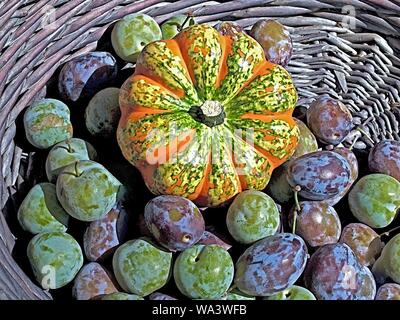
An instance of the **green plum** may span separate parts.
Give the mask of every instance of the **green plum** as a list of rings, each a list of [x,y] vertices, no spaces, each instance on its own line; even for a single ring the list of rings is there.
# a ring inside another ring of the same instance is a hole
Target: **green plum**
[[[27,251],[27,255],[36,279],[44,289],[58,289],[70,283],[75,277],[83,264],[83,256],[81,248],[75,239],[69,234],[61,232],[50,232],[39,234],[32,238],[28,245]]]
[[[59,142],[71,138],[73,134],[73,130],[70,118],[70,112],[67,106],[61,101],[53,99],[43,99],[33,103],[25,112],[23,121],[27,140],[34,146],[40,149],[47,149]]]
[[[57,198],[55,185],[50,183],[42,183],[34,186],[29,192],[23,201],[18,211],[18,219],[20,224],[23,229],[34,234],[56,231],[65,232],[67,229],[69,219],[69,215],[67,213],[62,207]]]
[[[113,293],[107,294],[101,297],[100,300],[144,300],[143,298],[137,295],[133,294],[129,294],[121,292],[115,292],[117,293]]]
[[[128,62],[135,62],[139,54],[146,45],[154,41],[161,40],[162,36],[162,33],[160,28],[156,21],[151,17],[145,14],[139,13],[126,15],[122,20],[118,21],[114,27],[111,34],[112,45],[115,51],[120,58]]]
[[[195,24],[195,19],[186,15],[178,15],[171,18],[164,22],[161,26],[162,35],[162,39],[166,40],[174,38],[180,31],[189,26],[191,26]]]
[[[363,177],[357,182],[350,192],[348,198],[350,209],[353,214],[359,221],[364,223],[373,228],[382,228],[388,226],[396,216],[400,205],[400,183],[394,178],[388,175],[382,174],[371,174]]]
[[[156,291],[165,285],[169,279],[171,271],[172,253],[163,250],[155,246],[149,242],[143,239],[135,239],[127,242],[118,248],[115,253],[113,259],[113,267],[115,276],[119,284],[125,291],[142,296],[146,296]]]
[[[81,139],[77,138],[72,138],[59,143],[54,146],[50,151],[46,160],[46,166],[45,164],[47,178],[50,182],[55,183],[60,172],[67,166],[77,161],[82,160],[93,160],[97,158],[97,154],[95,150],[91,144]]]
[[[234,272],[234,264],[228,252],[218,245],[195,245],[181,252],[176,261],[174,267],[174,280],[179,290],[186,296],[193,299],[216,299],[222,297],[227,291],[232,283]]]
[[[277,206],[271,197],[262,192],[254,190],[247,190],[240,193],[234,200],[230,206],[226,218],[226,223],[229,231],[233,238],[240,243],[249,244],[266,237],[275,234],[278,229],[280,222],[280,215]]]
[[[64,209],[73,217],[82,221],[93,221],[101,219],[113,208],[117,201],[117,195],[121,184],[110,172],[101,165],[95,162],[88,160],[82,160],[64,168],[58,177],[56,189],[58,198]]]
[[[98,92],[90,101],[85,112],[85,121],[87,129],[92,135],[106,138],[110,138],[115,136],[116,131],[121,114],[119,106],[119,88],[107,88]]]
[[[293,286],[289,288],[277,293],[270,296],[265,297],[264,300],[316,300],[316,299],[312,292],[311,292],[307,289],[299,286],[293,285]]]
[[[249,296],[243,293],[237,289],[235,289],[229,292],[224,296],[223,300],[255,300],[255,297],[251,296]]]
[[[295,121],[298,127],[300,132],[298,144],[293,155],[292,154],[292,159],[296,158],[308,153],[314,152],[318,150],[318,143],[314,135],[308,127],[302,121],[295,118]]]
[[[294,193],[292,188],[288,182],[287,177],[288,167],[290,162],[287,161],[273,171],[271,178],[267,186],[266,190],[272,197],[275,200],[281,204],[285,204],[290,203],[293,199]]]
[[[374,264],[372,270],[378,283],[383,283],[387,278],[391,278],[396,283],[400,284],[400,234],[397,234],[385,245],[380,256]]]

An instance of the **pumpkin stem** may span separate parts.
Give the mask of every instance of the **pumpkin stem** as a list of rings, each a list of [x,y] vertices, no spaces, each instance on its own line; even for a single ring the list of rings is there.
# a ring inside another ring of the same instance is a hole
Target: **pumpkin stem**
[[[210,127],[214,127],[215,126],[223,123],[225,118],[225,114],[224,109],[221,103],[217,101],[207,100],[200,106],[192,106],[188,112],[195,120],[200,122]]]

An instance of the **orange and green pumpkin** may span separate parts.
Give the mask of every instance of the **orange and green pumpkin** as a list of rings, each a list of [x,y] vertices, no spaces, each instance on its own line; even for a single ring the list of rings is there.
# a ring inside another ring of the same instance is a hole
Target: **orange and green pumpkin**
[[[291,115],[297,101],[297,93],[290,76],[284,68],[266,61],[262,47],[252,38],[244,33],[223,36],[210,26],[202,24],[186,28],[173,39],[151,43],[144,48],[138,59],[135,72],[123,85],[120,96],[121,117],[117,133],[118,143],[126,159],[139,169],[148,188],[155,194],[166,194],[179,195],[192,200],[200,206],[218,206],[245,189],[262,189],[266,187],[272,171],[291,156],[297,144],[298,129]]]

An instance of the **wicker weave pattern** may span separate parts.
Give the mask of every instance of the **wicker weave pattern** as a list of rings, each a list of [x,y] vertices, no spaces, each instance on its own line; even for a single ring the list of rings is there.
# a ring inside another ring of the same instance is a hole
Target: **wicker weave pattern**
[[[160,0],[135,1],[131,0],[0,0],[0,207],[1,209],[26,175],[19,170],[21,162],[26,164],[32,158],[12,142],[16,132],[15,119],[33,100],[46,94],[45,85],[59,65],[77,55],[95,50],[97,42],[110,24],[127,14],[142,11],[154,16],[159,23],[178,13],[190,12],[197,17],[197,21],[215,23],[221,20],[233,20],[247,28],[260,18],[273,18],[290,27],[294,41],[294,56],[288,67],[293,76],[300,93],[299,105],[307,107],[316,96],[326,93],[340,99],[348,105],[355,117],[356,124],[361,126],[375,142],[385,138],[399,139],[400,101],[400,60],[399,56],[400,48],[400,0],[332,0],[328,1],[306,0],[236,0],[220,3],[215,1],[185,0],[165,2]],[[0,299],[46,299],[50,296],[37,288],[22,272],[12,259],[10,253],[14,245],[14,239],[3,216],[0,212]],[[356,144],[359,149],[373,145],[369,138],[364,137]]]

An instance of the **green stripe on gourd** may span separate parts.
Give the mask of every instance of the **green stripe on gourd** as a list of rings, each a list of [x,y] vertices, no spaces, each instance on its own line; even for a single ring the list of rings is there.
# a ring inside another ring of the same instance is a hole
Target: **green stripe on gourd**
[[[190,46],[187,48],[189,57],[192,61],[193,71],[195,80],[195,84],[199,95],[203,100],[211,100],[215,94],[216,89],[215,86],[219,72],[219,64],[222,54],[222,50],[220,42],[219,34],[215,29],[207,27],[203,25],[197,25],[187,30],[187,37],[190,42]]]
[[[143,79],[139,79],[134,81],[129,89],[127,98],[129,103],[151,108],[156,109],[166,110],[181,111],[185,111],[189,110],[190,106],[182,100],[172,94],[161,87],[155,84],[150,83]]]
[[[185,63],[180,57],[175,55],[167,46],[166,42],[153,42],[144,48],[139,59],[139,63],[156,75],[162,79],[167,86],[173,89],[184,90],[185,95],[182,99],[190,104],[201,104],[196,91],[191,81],[188,77],[187,71],[184,67]]]
[[[188,146],[181,152],[177,153],[177,157],[170,162],[159,165],[155,172],[153,177],[155,193],[165,194],[169,188],[168,193],[176,194],[187,197],[194,193],[204,178],[207,164],[209,160],[209,154],[211,145],[211,141],[208,135],[209,127],[202,130],[198,130]]]
[[[226,128],[225,131],[225,135],[229,137],[232,142],[231,144],[233,151],[233,158],[238,175],[244,180],[248,188],[261,190],[265,188],[270,179],[269,170],[271,166],[268,159],[266,158],[255,149],[252,144],[251,137],[245,141],[240,138],[237,131],[238,136],[233,134],[234,129]]]
[[[272,120],[268,122],[255,119],[239,119],[234,120],[228,120],[229,124],[238,129],[242,129],[243,134],[242,138],[245,138],[244,134],[245,134],[247,130],[254,130],[254,144],[259,147],[269,152],[274,156],[281,159],[289,155],[288,154],[288,146],[292,144],[291,137],[299,137],[299,130],[297,126],[291,127],[286,121],[279,119]],[[265,139],[266,136],[274,138],[272,139]],[[289,148],[293,152],[295,148]]]
[[[210,188],[208,192],[211,206],[218,204],[235,195],[239,189],[239,183],[234,165],[231,160],[231,155],[227,146],[227,142],[223,133],[224,130],[217,126],[212,128],[212,143],[211,147],[212,151],[211,164],[211,169],[209,175]]]
[[[168,144],[175,141],[187,133],[189,129],[196,129],[200,128],[201,124],[197,122],[189,115],[185,112],[177,112],[173,113],[169,113],[150,115],[135,121],[130,121],[119,135],[122,138],[127,139],[126,143],[132,144],[128,150],[140,150],[140,153],[136,153],[132,152],[131,157],[131,162],[134,163],[139,160],[148,158],[152,153],[152,150],[159,148],[167,148]],[[143,137],[143,139],[136,139],[137,136]]]
[[[276,65],[271,71],[271,72],[265,75],[258,76],[224,107],[229,117],[238,117],[246,113],[262,114],[266,111],[273,112],[282,112],[294,108],[297,101],[297,93],[291,78],[287,71],[283,67]],[[270,87],[272,91],[266,91]]]
[[[248,80],[250,80],[254,73],[255,67],[263,61],[264,57],[263,49],[255,40],[243,33],[239,33],[232,44],[232,53],[227,58],[227,63],[228,73],[222,81],[221,86],[216,95],[216,99],[224,104],[224,105],[233,98]]]

